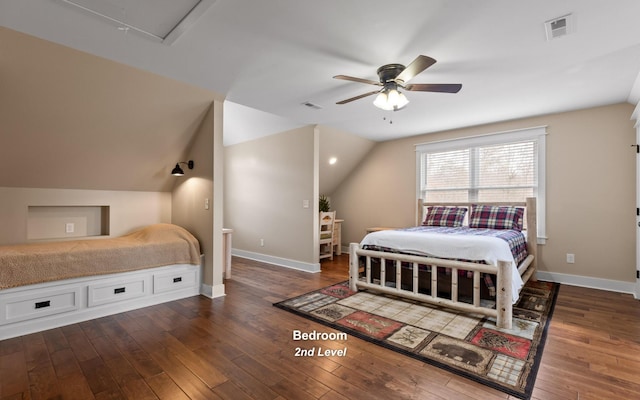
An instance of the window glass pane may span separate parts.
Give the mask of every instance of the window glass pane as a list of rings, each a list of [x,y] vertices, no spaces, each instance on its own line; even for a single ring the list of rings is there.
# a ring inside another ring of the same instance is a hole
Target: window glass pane
[[[523,143],[515,143],[479,148],[478,178],[478,188],[485,188],[536,186],[535,162],[536,157],[534,142],[527,142]]]
[[[526,200],[527,197],[534,197],[534,188],[516,188],[514,189],[488,189],[484,190],[482,189],[478,191],[478,201],[483,202],[517,201],[518,202]]]
[[[428,202],[469,202],[468,190],[445,190],[443,191],[427,191],[425,196],[422,197]]]
[[[425,182],[427,190],[458,189],[464,188],[466,190],[469,186],[469,149],[464,150],[427,154],[426,159],[426,171]]]

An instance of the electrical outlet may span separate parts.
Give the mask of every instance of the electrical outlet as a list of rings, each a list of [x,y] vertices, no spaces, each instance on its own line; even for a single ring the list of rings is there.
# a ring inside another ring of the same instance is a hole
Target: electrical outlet
[[[575,254],[569,253],[567,253],[566,256],[566,262],[570,264],[574,264],[575,262]]]
[[[75,231],[75,224],[73,223],[66,223],[65,226],[65,233],[74,233]]]
[[[260,246],[263,247],[264,247],[264,239],[261,238],[260,241]]]
[[[205,198],[204,206],[205,210],[209,210],[210,206],[210,202],[209,198]]]

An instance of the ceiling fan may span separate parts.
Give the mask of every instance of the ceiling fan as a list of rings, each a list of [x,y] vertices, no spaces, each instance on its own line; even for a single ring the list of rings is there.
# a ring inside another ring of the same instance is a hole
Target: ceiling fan
[[[333,78],[380,86],[383,88],[360,95],[337,102],[336,104],[345,104],[371,95],[378,94],[373,104],[381,109],[397,111],[405,106],[409,102],[405,95],[399,91],[400,88],[409,91],[456,93],[462,88],[462,84],[408,84],[409,80],[436,63],[436,60],[428,56],[420,55],[407,66],[400,64],[387,64],[380,67],[377,71],[379,78],[379,82],[371,80],[343,75],[337,75]]]

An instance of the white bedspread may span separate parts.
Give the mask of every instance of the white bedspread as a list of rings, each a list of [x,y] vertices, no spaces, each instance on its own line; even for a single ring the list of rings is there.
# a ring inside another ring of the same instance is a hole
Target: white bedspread
[[[519,293],[524,283],[519,273],[508,243],[504,240],[496,237],[472,235],[450,235],[442,233],[428,232],[416,232],[400,230],[385,230],[368,234],[360,243],[361,247],[365,245],[371,245],[393,249],[405,253],[429,256],[438,258],[461,259],[475,261],[483,261],[491,265],[497,265],[498,260],[510,261],[513,269],[512,278],[512,300],[515,305],[519,297]]]

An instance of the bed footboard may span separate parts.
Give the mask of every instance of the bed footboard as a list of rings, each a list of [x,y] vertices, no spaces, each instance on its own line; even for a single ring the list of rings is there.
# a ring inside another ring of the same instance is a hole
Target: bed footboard
[[[496,318],[497,328],[512,329],[512,266],[510,262],[504,261],[499,261],[497,266],[459,261],[376,251],[362,249],[358,243],[350,243],[350,289],[356,292],[359,288],[373,290],[423,302],[455,309],[466,312],[477,313],[490,317]],[[450,298],[438,297],[438,273],[432,273],[428,295],[419,286],[418,274],[420,265],[433,269],[442,267],[451,269]],[[491,308],[481,305],[480,290],[480,277],[482,273],[494,274],[497,278],[496,285],[496,308]],[[473,298],[471,303],[460,301],[458,297],[458,270],[465,270],[473,273]],[[402,270],[401,266],[403,262],[412,265],[412,284],[410,289],[402,287],[400,276]],[[380,259],[381,269],[380,279],[374,279],[371,272],[371,264],[372,258]],[[388,264],[395,269],[397,276],[393,282],[385,282],[385,269]],[[523,263],[529,277],[533,272],[533,268],[527,268],[532,262],[534,256],[530,256]],[[364,257],[364,276],[360,276],[361,267],[359,261],[360,257]]]

